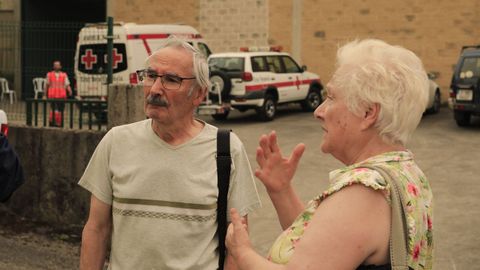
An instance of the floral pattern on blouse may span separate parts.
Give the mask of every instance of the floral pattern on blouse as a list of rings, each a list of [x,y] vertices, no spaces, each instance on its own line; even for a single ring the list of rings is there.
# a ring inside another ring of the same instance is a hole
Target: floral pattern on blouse
[[[377,171],[361,167],[367,165],[381,167],[385,169],[397,180],[405,201],[406,216],[408,229],[408,266],[413,269],[432,269],[433,257],[433,238],[432,229],[433,225],[432,193],[426,177],[413,160],[413,154],[408,151],[386,153],[372,157],[362,162],[355,164],[330,172],[330,185],[328,189],[308,203],[303,213],[298,216],[289,228],[284,231],[276,240],[270,250],[268,257],[270,261],[280,264],[286,264],[294,253],[295,249],[315,212],[321,202],[334,193],[339,191],[343,188],[355,184],[361,184],[376,190],[383,190],[390,205],[390,187]]]

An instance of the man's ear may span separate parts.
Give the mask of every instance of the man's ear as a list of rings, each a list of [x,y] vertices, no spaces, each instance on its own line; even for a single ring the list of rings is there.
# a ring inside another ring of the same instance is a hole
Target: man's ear
[[[195,106],[199,106],[203,101],[205,99],[206,93],[207,90],[199,87],[198,89],[194,90],[194,92],[192,94],[193,103]]]
[[[381,109],[380,104],[376,103],[375,103],[367,107],[367,108],[364,112],[362,124],[362,130],[366,130],[374,126],[379,116],[380,111]]]

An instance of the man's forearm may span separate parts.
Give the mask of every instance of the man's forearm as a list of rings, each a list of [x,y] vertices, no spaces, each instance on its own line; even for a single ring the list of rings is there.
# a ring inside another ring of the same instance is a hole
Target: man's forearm
[[[280,193],[268,193],[273,204],[275,208],[281,225],[284,230],[287,229],[304,209],[304,205],[292,187],[284,192]]]
[[[80,262],[80,270],[99,270],[103,269],[105,261],[107,246],[108,241],[110,236],[110,230],[98,230],[90,229],[86,227],[83,232],[82,237],[81,255]]]

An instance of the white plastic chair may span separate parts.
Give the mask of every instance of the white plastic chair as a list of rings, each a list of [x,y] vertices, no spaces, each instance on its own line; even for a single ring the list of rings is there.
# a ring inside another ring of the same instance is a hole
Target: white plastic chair
[[[34,88],[35,98],[36,100],[38,98],[38,94],[40,93],[44,94],[44,91],[46,83],[47,82],[45,78],[39,77],[35,77],[37,78],[33,78],[33,84]]]
[[[16,102],[16,94],[14,90],[9,89],[8,85],[8,81],[4,78],[0,78],[1,97],[0,100],[4,101],[3,100],[3,96],[6,94],[10,96],[10,104],[13,104],[14,99]]]

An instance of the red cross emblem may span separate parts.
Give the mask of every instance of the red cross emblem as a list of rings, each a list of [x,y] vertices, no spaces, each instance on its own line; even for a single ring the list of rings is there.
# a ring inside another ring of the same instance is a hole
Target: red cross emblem
[[[297,90],[300,90],[300,87],[301,83],[298,76],[296,78],[295,85],[297,88]]]
[[[90,70],[93,68],[93,64],[96,64],[97,62],[97,56],[94,54],[93,53],[92,49],[88,49],[86,50],[85,51],[85,55],[82,55],[81,58],[81,63],[85,65],[85,69]]]
[[[123,56],[122,54],[118,54],[117,48],[114,48],[112,54],[113,62],[113,66],[112,64],[113,69],[116,69],[118,67],[118,63],[122,63],[123,61]],[[107,60],[108,56],[109,55],[105,54],[104,59],[105,63],[107,63]]]

